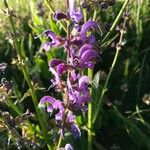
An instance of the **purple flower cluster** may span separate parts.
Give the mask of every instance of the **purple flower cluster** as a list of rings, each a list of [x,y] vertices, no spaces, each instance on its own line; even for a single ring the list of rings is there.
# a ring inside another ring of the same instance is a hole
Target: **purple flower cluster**
[[[81,134],[80,130],[76,123],[75,124],[76,114],[81,111],[87,112],[87,104],[91,99],[90,91],[88,87],[91,81],[89,77],[85,75],[81,75],[82,70],[88,68],[93,69],[94,65],[96,61],[99,56],[97,51],[94,46],[95,42],[95,37],[91,33],[91,29],[97,27],[96,22],[90,20],[81,25],[80,25],[82,21],[83,17],[81,10],[75,8],[73,0],[69,7],[69,12],[66,14],[60,11],[56,11],[54,15],[55,20],[65,19],[70,22],[69,28],[72,23],[75,31],[72,35],[71,28],[69,29],[66,38],[58,36],[52,31],[45,31],[44,33],[47,37],[51,39],[51,42],[44,43],[43,47],[46,51],[53,47],[57,48],[58,47],[63,46],[67,54],[67,59],[66,61],[58,59],[52,59],[49,64],[49,69],[54,76],[52,80],[52,87],[54,87],[56,91],[62,93],[63,97],[61,100],[56,99],[50,96],[44,96],[39,102],[47,105],[47,112],[52,112],[57,109],[57,113],[55,113],[55,121],[57,125],[61,128],[62,137],[64,137],[64,133],[66,129],[72,133],[75,138],[80,138]]]

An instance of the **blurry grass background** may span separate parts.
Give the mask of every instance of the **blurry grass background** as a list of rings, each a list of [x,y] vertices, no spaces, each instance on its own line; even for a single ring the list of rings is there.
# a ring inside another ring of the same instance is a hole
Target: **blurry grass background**
[[[116,66],[110,81],[108,89],[107,98],[114,106],[111,110],[105,110],[103,125],[100,130],[98,124],[95,128],[96,136],[95,135],[94,143],[97,148],[103,146],[107,148],[113,149],[113,146],[119,149],[135,149],[144,150],[150,148],[149,142],[150,140],[150,109],[148,103],[150,103],[150,78],[150,8],[150,4],[149,0],[131,0],[129,8],[129,21],[127,27],[127,33],[125,37],[126,44],[122,49]],[[41,0],[12,0],[8,0],[9,5],[14,15],[14,19],[16,24],[16,28],[22,44],[21,50],[25,57],[27,56],[29,60],[30,73],[34,80],[41,87],[49,88],[50,84],[50,74],[48,70],[48,62],[53,56],[58,57],[65,56],[62,50],[58,49],[54,51],[53,49],[46,54],[42,52],[41,45],[45,40],[43,36],[40,36],[38,40],[34,38],[49,28],[59,34],[64,35],[65,33],[60,23],[52,21],[51,9]],[[4,9],[3,1],[1,0],[0,5],[0,63],[4,62],[8,63],[8,69],[5,76],[10,80],[13,80],[16,86],[15,89],[19,100],[27,90],[25,82],[22,82],[22,75],[12,63],[11,65],[12,59],[16,57],[15,51],[11,46],[11,36],[10,29],[7,17],[7,10]],[[95,67],[102,69],[107,74],[115,53],[114,48],[111,47],[104,50],[102,54],[102,63]],[[115,7],[106,12],[104,10],[105,16],[101,16],[104,22],[108,21],[110,23],[116,16],[120,8],[124,1],[118,1]],[[61,0],[55,1],[53,0],[48,2],[53,8],[54,10],[59,9],[65,10],[65,3]],[[30,108],[32,111],[32,103],[26,98],[26,101],[21,102],[21,106],[25,111],[31,103]],[[4,134],[0,136],[0,145],[4,145],[5,141]],[[38,95],[46,95],[41,93]]]

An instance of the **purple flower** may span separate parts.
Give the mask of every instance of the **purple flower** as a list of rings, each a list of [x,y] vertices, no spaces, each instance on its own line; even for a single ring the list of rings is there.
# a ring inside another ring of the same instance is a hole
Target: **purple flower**
[[[80,37],[83,38],[87,37],[87,34],[88,30],[93,28],[97,27],[97,23],[94,21],[88,20],[90,21],[85,22],[82,26],[80,34]]]
[[[58,111],[55,115],[55,119],[56,123],[58,123],[64,119],[65,110],[61,101],[60,100],[56,100],[56,99],[50,96],[44,96],[40,101],[41,104],[47,104],[47,112],[53,112],[53,110],[58,110]]]
[[[77,23],[78,22],[83,18],[83,15],[80,9],[76,9],[75,6],[75,0],[71,0],[69,3],[69,13],[72,21]]]
[[[51,42],[46,42],[43,46],[43,50],[44,48],[47,52],[49,50],[51,46],[55,47],[56,48],[62,46],[64,43],[64,39],[58,36],[57,37],[53,31],[46,31],[44,34],[49,38],[51,39]]]
[[[92,50],[88,50],[83,53],[80,58],[81,67],[86,68],[88,68],[93,69],[95,62],[96,58],[98,57],[98,53],[94,50],[90,49]]]
[[[93,46],[89,44],[86,44],[82,46],[75,54],[75,51],[73,55],[70,59],[70,62],[73,66],[83,68],[89,68],[93,69],[94,67],[94,63],[95,65],[96,60],[99,56],[97,51],[95,50]]]
[[[85,89],[89,87],[87,86],[90,81],[91,81],[90,77],[86,76],[82,76],[79,80],[79,88],[81,89]]]
[[[76,124],[71,124],[70,129],[70,131],[73,135],[75,139],[79,139],[81,136],[81,132],[79,128]]]
[[[69,103],[71,107],[71,109],[72,109],[77,112],[81,110],[86,111],[86,103],[91,99],[90,94],[90,92],[88,88],[88,85],[90,81],[90,78],[87,76],[81,76],[80,78],[80,75],[75,73],[75,69],[71,74],[70,79],[67,79],[67,87],[68,91]]]
[[[82,26],[79,37],[86,43],[93,44],[95,43],[95,37],[93,35],[89,35],[88,37],[87,32],[91,29],[97,27],[97,23],[94,21],[88,20],[90,21],[85,22]]]

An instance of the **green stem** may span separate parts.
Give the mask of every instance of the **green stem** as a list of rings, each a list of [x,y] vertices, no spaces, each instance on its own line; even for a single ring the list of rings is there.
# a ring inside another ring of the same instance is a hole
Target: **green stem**
[[[60,135],[57,147],[57,149],[55,150],[59,150],[59,149],[61,145],[62,139],[61,135]]]
[[[116,28],[118,24],[118,23],[120,20],[122,16],[127,5],[129,1],[130,0],[125,0],[124,4],[121,9],[118,15],[112,25],[109,31],[104,38],[103,37],[102,43],[106,42],[107,40]]]
[[[96,19],[96,18],[98,11],[96,9],[94,10],[93,19],[91,20],[95,21]]]
[[[88,150],[92,150],[92,102],[89,102],[88,105]],[[93,71],[90,69],[88,69],[88,75],[91,79],[92,81],[93,75]],[[93,19],[94,22],[96,19],[97,14],[97,10],[94,10]],[[92,96],[92,89],[90,89],[90,92]],[[84,18],[87,19],[87,18],[88,17]]]
[[[94,116],[93,123],[94,125],[94,121],[95,122],[97,117],[100,110],[100,106],[102,105],[104,95],[107,90],[107,86],[111,75],[113,70],[114,70],[114,67],[116,63],[119,53],[120,49],[117,48],[115,56],[110,70],[107,78],[104,86],[101,94],[99,102],[97,107],[96,112]]]
[[[89,102],[88,105],[88,150],[92,150],[92,102]],[[88,75],[91,79],[92,80],[93,75],[93,71],[90,69],[88,69]],[[93,91],[90,89],[90,93],[93,94],[91,92]]]

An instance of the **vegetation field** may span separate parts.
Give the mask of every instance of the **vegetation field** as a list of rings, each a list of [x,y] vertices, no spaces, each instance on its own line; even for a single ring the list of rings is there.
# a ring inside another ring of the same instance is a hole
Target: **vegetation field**
[[[150,8],[150,0],[0,0],[0,104],[0,150],[35,150],[137,150],[150,150]]]

